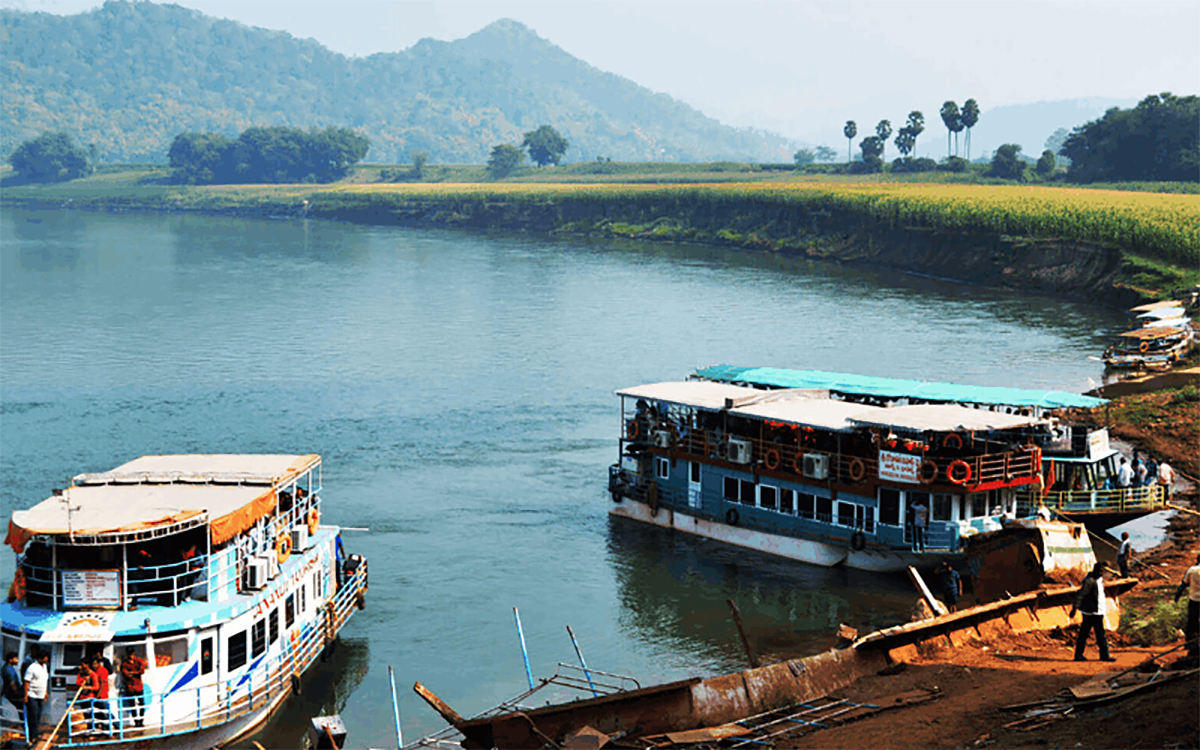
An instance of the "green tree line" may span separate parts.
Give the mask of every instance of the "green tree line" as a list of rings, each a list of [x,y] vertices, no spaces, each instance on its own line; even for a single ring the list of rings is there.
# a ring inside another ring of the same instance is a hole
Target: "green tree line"
[[[235,140],[216,133],[183,133],[175,138],[169,150],[169,159],[174,181],[185,184],[330,182],[342,177],[366,155],[370,144],[367,138],[349,129],[333,127],[307,130],[278,126],[248,128]]]

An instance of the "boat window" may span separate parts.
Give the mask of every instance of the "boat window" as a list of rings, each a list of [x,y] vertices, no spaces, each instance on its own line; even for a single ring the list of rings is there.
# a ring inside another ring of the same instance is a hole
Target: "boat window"
[[[213,654],[213,647],[214,639],[211,637],[201,639],[200,668],[201,674],[208,674],[212,672],[214,663]]]
[[[777,488],[765,485],[760,485],[760,495],[759,499],[760,507],[771,510],[778,510],[778,493]]]
[[[844,502],[837,502],[837,524],[839,525],[852,527],[855,526],[855,504]]]
[[[84,655],[84,645],[80,644],[64,643],[61,649],[61,659],[60,668],[64,670],[76,669],[82,660]]]
[[[314,600],[320,600],[322,596],[322,574],[320,570],[313,573],[313,578]]]
[[[816,497],[816,520],[828,523],[833,523],[832,510],[833,502],[831,498]]]
[[[797,493],[798,516],[810,519],[815,518],[815,503],[816,499],[814,495],[806,493]]]
[[[858,506],[861,518],[860,526],[866,533],[875,533],[875,509],[867,506]]]
[[[669,460],[658,456],[656,459],[656,474],[659,479],[669,479],[670,473],[670,464]]]
[[[885,525],[900,526],[900,492],[896,490],[888,488],[880,488],[879,493],[879,522]]]
[[[306,597],[307,599],[306,585],[302,585],[299,590],[299,612],[303,614],[306,610]]]
[[[739,482],[736,478],[730,477],[724,477],[724,496],[726,500],[736,502],[738,498]]]
[[[269,613],[269,639],[272,644],[278,640],[280,631],[279,622],[279,611],[277,607]]]
[[[285,600],[284,612],[285,614],[285,628],[290,628],[293,624],[295,620],[295,594],[289,594]]]
[[[247,658],[247,646],[246,631],[241,631],[230,636],[227,640],[227,671],[231,672],[245,665]]]
[[[987,498],[986,493],[973,493],[966,496],[964,506],[964,516],[967,518],[973,518],[987,515]]]
[[[754,505],[755,503],[756,488],[754,482],[749,480],[743,480],[740,482],[741,486],[741,494],[740,499],[743,504]]]
[[[933,495],[932,506],[932,519],[938,521],[949,521],[953,520],[953,496],[948,494],[938,493]]]
[[[701,464],[698,462],[690,462],[690,482],[697,483],[701,481],[701,469],[700,471]]]
[[[782,489],[780,493],[779,511],[784,514],[795,515],[795,502],[794,504],[795,491],[788,489]]]
[[[163,667],[175,664],[185,663],[188,659],[188,642],[185,636],[152,641],[156,667]]]
[[[23,658],[23,654],[20,654],[21,649],[21,645],[19,636],[11,635],[7,632],[4,632],[0,641],[0,652],[6,655],[10,653],[16,653]]]
[[[252,636],[251,640],[252,650],[252,656],[257,657],[264,653],[267,645],[266,632],[266,619],[261,619],[252,624]]]

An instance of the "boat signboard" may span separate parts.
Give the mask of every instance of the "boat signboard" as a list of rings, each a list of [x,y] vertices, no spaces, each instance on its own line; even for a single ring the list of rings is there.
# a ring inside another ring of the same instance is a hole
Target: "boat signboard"
[[[117,607],[121,605],[120,570],[61,570],[61,576],[64,607]]]
[[[67,643],[74,642],[106,642],[111,640],[114,634],[111,628],[113,613],[105,612],[78,612],[65,615],[58,623],[56,627],[47,631],[41,636],[40,641],[47,642]]]
[[[878,475],[880,479],[900,482],[920,484],[919,471],[923,458],[919,456],[884,451],[880,451],[878,462]]]
[[[1093,461],[1099,460],[1105,457],[1110,453],[1109,442],[1109,437],[1107,428],[1102,428],[1088,434],[1088,449],[1089,459]]]

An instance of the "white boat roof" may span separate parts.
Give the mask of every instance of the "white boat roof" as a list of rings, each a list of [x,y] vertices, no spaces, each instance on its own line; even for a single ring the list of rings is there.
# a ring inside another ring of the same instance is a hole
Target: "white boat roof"
[[[879,408],[876,414],[857,417],[852,420],[856,426],[876,426],[918,432],[953,432],[1003,430],[1047,424],[1049,420],[1034,417],[988,410],[970,408],[952,404],[925,404]]]
[[[684,381],[651,384],[617,391],[616,395],[715,410],[725,409],[730,399],[729,413],[766,420],[774,420],[845,433],[859,427],[874,426],[913,431],[951,432],[1010,429],[1048,423],[1046,419],[966,407],[954,404],[935,404],[889,407],[874,406],[830,399],[826,392],[794,389],[768,391],[707,381]]]
[[[1158,309],[1182,306],[1183,302],[1176,300],[1164,300],[1162,301],[1148,303],[1131,308],[1130,312],[1147,312]]]
[[[1177,329],[1186,329],[1191,322],[1191,319],[1186,317],[1175,317],[1169,318],[1142,322],[1143,328],[1154,329],[1160,328]]]
[[[91,536],[137,532],[176,524],[206,513],[214,542],[219,544],[251,526],[276,507],[275,489],[321,463],[318,454],[300,455],[215,455],[147,456],[131,461],[109,472],[77,475],[73,486],[25,511],[14,511],[10,526],[15,526],[19,537],[11,539],[14,529],[9,529],[10,544],[21,543],[38,534]]]
[[[1185,313],[1184,307],[1180,306],[1163,306],[1138,314],[1136,318],[1143,319],[1148,319],[1161,320],[1171,318],[1183,317]]]

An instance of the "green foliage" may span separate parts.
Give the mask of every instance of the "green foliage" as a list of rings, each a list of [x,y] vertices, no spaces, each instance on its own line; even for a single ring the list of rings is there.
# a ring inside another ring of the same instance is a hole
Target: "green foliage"
[[[947,100],[943,105],[939,113],[941,118],[947,129],[947,157],[951,157],[950,148],[950,137],[952,133],[957,141],[957,133],[963,130],[964,126],[959,108],[955,102],[951,100]]]
[[[907,157],[915,149],[915,137],[909,127],[906,126],[901,128],[895,139],[895,144],[903,157]]]
[[[349,129],[333,128],[304,130],[277,126],[249,128],[233,141],[218,134],[187,133],[177,136],[169,151],[170,164],[174,170],[174,181],[185,184],[327,182],[342,178],[351,167],[364,157],[369,147],[369,140]]]
[[[814,151],[807,149],[800,149],[794,155],[794,161],[796,165],[803,166],[815,163],[817,156]]]
[[[1070,179],[1081,182],[1137,180],[1200,181],[1200,98],[1194,95],[1180,97],[1165,93],[1146,97],[1133,109],[1112,108],[1101,118],[1074,128],[1061,147],[1060,153],[1071,161],[1068,173]]]
[[[1142,610],[1131,607],[1123,607],[1119,631],[1127,637],[1134,646],[1151,646],[1167,643],[1176,639],[1186,623],[1186,599],[1173,603],[1169,598],[1155,603],[1149,610]]]
[[[912,111],[908,116],[906,128],[911,137],[912,147],[912,152],[915,153],[916,143],[916,139],[924,130],[924,116],[922,112],[918,111]]]
[[[1004,144],[998,148],[993,157],[991,165],[990,175],[1004,179],[1016,180],[1020,181],[1024,180],[1025,162],[1019,157],[1022,147],[1018,144]]]
[[[62,132],[51,133],[47,132],[18,146],[9,157],[9,162],[18,175],[24,179],[35,181],[55,181],[73,179],[89,174],[92,170],[88,160],[88,152],[74,143],[70,136]]]
[[[816,161],[825,163],[832,162],[837,158],[837,152],[832,148],[825,145],[821,145],[816,148]]]
[[[568,141],[553,128],[547,125],[543,125],[535,130],[525,133],[522,146],[528,150],[531,159],[540,166],[548,164],[558,164],[568,147]]]
[[[967,160],[956,156],[948,156],[945,160],[937,166],[937,170],[957,173],[961,173],[967,171]]]
[[[1046,149],[1043,152],[1037,163],[1036,170],[1039,175],[1044,176],[1048,176],[1053,173],[1056,166],[1055,156],[1052,150]]]
[[[500,179],[508,176],[525,160],[525,153],[520,147],[510,144],[500,144],[493,147],[487,163],[487,169],[490,176],[494,179]]]
[[[926,157],[914,158],[909,157],[905,158],[898,158],[892,162],[892,173],[913,173],[932,172],[938,170],[938,164],[932,159]]]
[[[960,114],[961,122],[966,131],[966,142],[967,160],[970,161],[970,148],[971,130],[978,122],[980,115],[980,110],[978,104],[975,99],[972,98],[965,101]]]
[[[424,175],[424,171],[429,159],[429,154],[423,151],[419,151],[412,155],[412,174],[417,179],[421,179]]]
[[[857,134],[857,127],[856,122],[852,120],[848,120],[845,124],[843,131],[844,135],[848,140],[848,162],[853,160],[850,154],[852,148],[852,140]]]
[[[1186,404],[1200,402],[1200,388],[1193,384],[1188,384],[1178,390],[1172,398],[1173,403],[1178,404]]]

